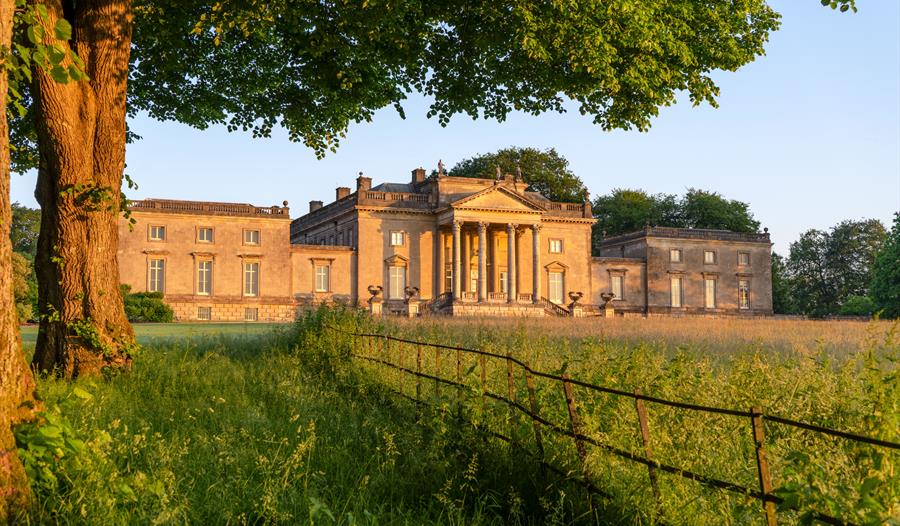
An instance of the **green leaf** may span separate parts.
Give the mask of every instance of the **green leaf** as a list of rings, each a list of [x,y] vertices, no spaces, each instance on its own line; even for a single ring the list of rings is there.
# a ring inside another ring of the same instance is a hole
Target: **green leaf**
[[[71,394],[83,400],[89,400],[93,399],[93,395],[90,393],[79,387],[74,387]]]
[[[65,18],[59,18],[54,27],[54,34],[57,39],[67,41],[71,39],[72,29],[70,24]]]
[[[51,76],[56,82],[64,84],[68,82],[70,79],[69,75],[66,69],[58,65],[54,65],[49,72]]]

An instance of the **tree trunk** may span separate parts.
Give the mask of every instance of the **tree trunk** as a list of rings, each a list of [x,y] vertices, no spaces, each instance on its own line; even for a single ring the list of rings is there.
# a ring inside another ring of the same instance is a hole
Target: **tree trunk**
[[[21,511],[26,508],[30,495],[28,480],[17,454],[15,441],[12,432],[13,426],[34,417],[34,413],[38,406],[34,396],[35,384],[22,351],[17,317],[13,295],[12,252],[10,229],[12,215],[10,199],[10,161],[7,110],[8,72],[0,57],[0,135],[0,524],[11,523]],[[15,0],[0,0],[0,45],[3,55],[10,52],[11,46]]]
[[[59,44],[69,45],[83,61],[89,81],[58,83],[46,72],[34,69],[34,87],[40,161],[36,197],[41,206],[42,218],[36,261],[41,322],[33,364],[39,371],[49,371],[66,378],[98,374],[105,368],[119,369],[130,365],[129,350],[134,346],[134,332],[125,315],[117,261],[119,208],[125,157],[126,90],[132,26],[131,2],[127,0],[92,0],[62,3],[58,0],[42,0],[50,14],[49,34],[58,18],[65,16],[73,27],[72,41]]]

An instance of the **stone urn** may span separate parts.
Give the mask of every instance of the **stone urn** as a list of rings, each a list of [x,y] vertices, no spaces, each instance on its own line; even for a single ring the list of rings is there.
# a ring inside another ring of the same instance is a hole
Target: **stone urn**
[[[604,303],[601,307],[602,308],[606,308],[610,302],[615,296],[615,294],[611,292],[605,292],[600,294],[600,296]]]
[[[372,297],[367,301],[371,304],[372,303],[382,301],[378,296],[383,292],[383,287],[375,285],[368,286],[368,291]]]
[[[577,292],[573,291],[568,293],[568,295],[571,301],[572,301],[571,305],[575,305],[583,296],[583,292]]]
[[[408,303],[413,300],[419,294],[420,290],[418,287],[412,287],[408,286],[405,288],[406,302]]]

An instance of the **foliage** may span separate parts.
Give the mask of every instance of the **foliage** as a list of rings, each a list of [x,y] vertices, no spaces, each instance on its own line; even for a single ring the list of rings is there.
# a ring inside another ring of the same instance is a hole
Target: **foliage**
[[[37,287],[32,262],[27,258],[21,254],[13,251],[12,256],[13,278],[13,292],[16,310],[20,322],[31,321],[37,312],[36,306],[37,300]]]
[[[162,322],[167,323],[174,321],[174,311],[163,300],[163,294],[159,292],[130,293],[130,286],[122,284],[120,289],[124,298],[126,316],[130,322]]]
[[[771,257],[771,272],[772,288],[773,312],[777,314],[796,314],[796,308],[793,302],[793,294],[791,288],[791,282],[787,274],[786,259],[776,252],[772,252]]]
[[[202,129],[214,124],[250,131],[256,136],[269,136],[275,126],[285,127],[291,140],[302,141],[321,154],[336,147],[351,123],[369,121],[377,109],[392,105],[403,115],[402,103],[413,90],[434,99],[429,111],[444,126],[454,114],[503,119],[514,109],[527,112],[564,111],[567,98],[604,129],[648,129],[659,108],[674,104],[678,92],[686,92],[693,104],[715,104],[720,90],[711,77],[714,70],[734,71],[763,54],[770,33],[779,27],[779,16],[762,0],[746,0],[738,11],[727,5],[684,6],[664,0],[630,0],[603,10],[593,3],[544,4],[540,3],[498,4],[494,2],[369,2],[332,5],[309,0],[294,2],[170,0],[134,3],[134,31],[128,82],[128,107],[132,114],[143,111],[160,120],[176,120]],[[33,145],[27,117],[14,124],[16,146]],[[37,157],[21,155],[15,169],[24,171]]]
[[[870,296],[851,295],[841,305],[839,313],[842,315],[859,316],[871,316],[877,309],[874,301]]]
[[[818,317],[840,312],[840,306],[852,295],[865,296],[872,281],[875,258],[886,236],[884,227],[879,221],[872,219],[856,221],[848,220],[840,223],[827,232],[814,229],[804,232],[798,240],[790,244],[790,254],[787,261],[787,268],[796,307],[800,313]]]
[[[12,212],[12,218],[10,234],[13,251],[28,255],[32,258],[34,257],[37,249],[37,239],[40,231],[41,213],[40,209],[32,209],[15,202],[11,204]]]
[[[870,295],[875,301],[882,317],[887,318],[900,318],[900,213],[895,213],[893,225],[882,247],[876,255],[872,270],[872,280],[870,290]]]
[[[755,220],[747,203],[723,198],[721,194],[690,188],[679,204],[681,225],[689,228],[708,229],[720,229],[738,232],[757,232],[760,225],[759,221]]]
[[[38,389],[50,408],[59,406],[86,451],[49,467],[60,484],[54,492],[38,488],[38,506],[27,519],[34,523],[118,524],[122,523],[563,524],[582,523],[655,524],[646,468],[591,449],[588,462],[597,483],[613,497],[598,500],[598,519],[587,516],[587,500],[576,484],[544,471],[517,449],[456,424],[456,389],[423,381],[421,391],[427,403],[443,400],[438,411],[423,410],[387,391],[392,387],[414,397],[415,381],[389,369],[370,367],[349,357],[351,339],[332,330],[378,332],[513,353],[542,371],[565,369],[573,378],[687,402],[743,408],[758,404],[773,413],[894,441],[898,440],[897,346],[889,324],[766,320],[615,319],[601,325],[585,320],[545,320],[510,325],[509,321],[422,320],[411,322],[376,321],[352,311],[322,309],[308,313],[293,326],[268,335],[190,336],[177,324],[164,327],[177,337],[156,340],[129,374],[96,383],[79,380],[73,385],[94,395],[76,406],[59,403],[70,397],[71,382],[41,377]],[[799,511],[779,511],[779,523],[793,524],[808,507],[828,511],[829,501],[849,523],[896,514],[900,501],[890,481],[897,460],[865,446],[766,423],[767,447],[775,485],[784,496],[797,489]],[[688,413],[648,403],[655,456],[661,460],[756,488],[750,427],[744,419]],[[660,522],[668,524],[747,524],[761,521],[758,502],[664,474]],[[642,455],[633,403],[577,390],[579,409],[590,435]],[[482,411],[478,359],[466,356],[462,365],[465,383],[463,415],[529,444],[534,431],[528,421],[511,419],[508,407],[490,401]],[[568,426],[561,389],[536,379],[541,414]],[[572,444],[543,428],[548,461],[580,474]],[[492,392],[507,392],[506,365],[489,363],[487,379]],[[414,368],[415,350],[392,346],[379,352]],[[455,357],[449,350],[442,356],[442,376],[454,377]],[[516,400],[528,401],[522,376],[515,377]],[[423,371],[433,372],[434,352],[423,352]],[[790,455],[797,451],[808,454],[807,464]]]
[[[569,162],[553,148],[542,151],[536,148],[508,147],[493,153],[481,154],[471,158],[462,160],[451,169],[448,176],[495,179],[497,167],[504,174],[517,174],[520,170],[523,179],[529,186],[530,191],[538,192],[550,199],[556,201],[579,203],[584,201],[587,190],[582,180],[569,170]]]
[[[681,226],[679,203],[674,195],[662,194],[651,195],[642,190],[623,189],[618,188],[612,190],[609,194],[598,196],[593,202],[593,211],[597,222],[594,228],[596,234],[601,234],[596,239],[597,243],[604,235],[612,236],[635,231],[643,229],[648,221],[651,225],[662,226]]]
[[[600,243],[604,237],[623,234],[643,229],[647,225],[653,226],[729,230],[737,232],[757,232],[760,224],[753,216],[747,203],[736,200],[729,200],[717,193],[690,188],[681,199],[674,195],[661,193],[652,195],[642,190],[616,188],[608,194],[599,196],[593,201],[593,213],[598,222],[593,226],[592,239],[595,255],[598,255]]]

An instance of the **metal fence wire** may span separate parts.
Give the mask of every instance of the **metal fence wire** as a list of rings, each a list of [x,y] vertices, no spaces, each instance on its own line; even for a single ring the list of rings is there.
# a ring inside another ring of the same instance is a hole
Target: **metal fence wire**
[[[396,371],[400,376],[415,379],[414,396],[389,386],[385,386],[394,393],[415,403],[418,411],[422,406],[431,405],[424,393],[422,381],[433,382],[433,398],[438,399],[441,384],[457,391],[457,418],[480,431],[509,444],[534,460],[544,469],[582,485],[592,495],[610,497],[593,482],[587,461],[588,446],[596,447],[623,459],[646,466],[649,483],[658,511],[661,505],[658,477],[659,471],[694,481],[708,487],[749,497],[759,500],[767,526],[777,525],[776,506],[784,501],[774,493],[767,455],[764,422],[788,426],[883,448],[900,450],[900,443],[888,441],[767,414],[757,407],[744,410],[685,403],[646,395],[639,390],[627,391],[601,386],[571,378],[564,374],[553,374],[537,370],[509,354],[503,355],[488,351],[400,338],[384,334],[348,332],[334,327],[327,328],[350,338],[352,358]],[[758,487],[752,488],[664,463],[654,457],[646,403],[662,405],[683,410],[745,418],[753,440]],[[636,454],[603,442],[585,433],[576,398],[576,388],[633,399],[643,454]],[[534,449],[526,447],[522,441],[464,418],[462,411],[463,399],[473,393],[472,388],[463,382],[463,355],[477,356],[481,390],[475,390],[485,408],[488,398],[509,406],[511,422],[523,416],[532,423]],[[582,473],[581,477],[572,477],[563,469],[545,460],[544,430],[573,441]],[[565,401],[569,426],[560,425],[543,416],[536,396],[535,377],[559,383]],[[450,351],[455,358],[455,377],[449,378],[422,371],[423,352],[434,350],[435,371],[441,372],[442,351]],[[505,363],[507,382],[507,395],[498,394],[487,388],[487,360]],[[517,401],[515,387],[516,369],[524,376],[528,401]],[[822,512],[815,512],[813,518],[822,523],[837,525],[852,524]],[[415,361],[408,366],[401,364],[404,350],[415,352]],[[392,347],[397,347],[400,364],[392,360]]]

